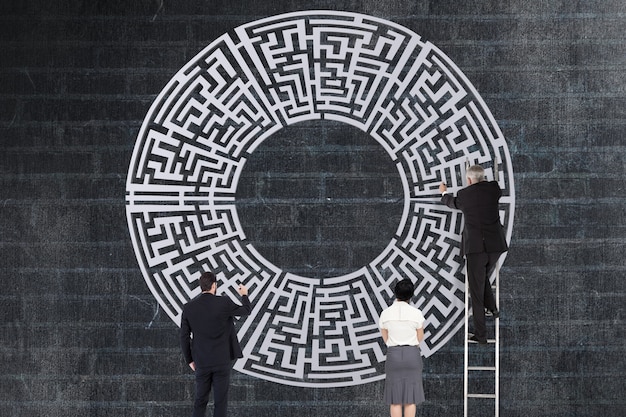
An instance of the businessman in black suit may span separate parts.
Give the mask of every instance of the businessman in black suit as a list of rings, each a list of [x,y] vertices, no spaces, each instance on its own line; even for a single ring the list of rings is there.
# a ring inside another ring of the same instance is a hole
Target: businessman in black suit
[[[214,417],[226,417],[230,377],[233,361],[243,356],[237,336],[233,317],[250,315],[252,309],[248,296],[248,290],[244,285],[240,285],[238,291],[241,297],[242,305],[238,305],[227,297],[216,296],[217,282],[215,274],[211,272],[204,272],[199,279],[202,292],[200,296],[192,300],[183,306],[180,336],[182,350],[185,358],[191,369],[195,371],[196,383],[193,417],[205,417],[210,391],[214,389]]]
[[[485,319],[485,309],[491,311],[495,318],[499,316],[498,310],[489,279],[495,268],[500,255],[508,249],[503,228],[500,222],[499,211],[499,202],[502,192],[496,181],[486,181],[484,169],[479,165],[475,165],[468,168],[466,175],[468,186],[458,192],[456,197],[448,193],[446,185],[442,183],[439,187],[442,197],[441,201],[448,207],[461,210],[464,217],[464,227],[462,234],[461,250],[466,259],[468,280],[473,312],[474,333],[469,340],[483,344],[487,342]]]

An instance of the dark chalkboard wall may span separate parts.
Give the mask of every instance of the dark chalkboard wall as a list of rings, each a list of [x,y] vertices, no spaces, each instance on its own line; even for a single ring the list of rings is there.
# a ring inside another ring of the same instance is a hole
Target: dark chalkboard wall
[[[516,214],[511,247],[501,274],[501,416],[620,416],[625,414],[625,335],[626,209],[624,132],[626,128],[626,4],[622,1],[307,1],[4,1],[0,7],[0,249],[0,316],[0,416],[169,416],[190,414],[194,382],[179,351],[176,325],[163,313],[144,282],[133,252],[125,216],[125,181],[135,140],[148,108],[169,79],[193,56],[219,36],[244,23],[286,12],[311,9],[342,10],[369,14],[409,28],[444,51],[478,89],[506,137],[513,163],[516,191]],[[383,382],[333,390],[284,386],[234,372],[230,406],[231,416],[380,416],[389,413],[381,401]],[[462,334],[425,361],[426,403],[418,408],[418,416],[462,416]],[[286,248],[280,255],[288,267],[297,270],[298,263],[288,264],[300,252]],[[388,173],[389,163],[363,151],[362,157]],[[349,259],[324,259],[329,265],[352,269]],[[247,178],[241,192],[254,194],[254,178]],[[250,206],[248,214],[253,217],[262,208]],[[263,168],[262,159],[249,162]],[[261,243],[264,236],[250,234]]]

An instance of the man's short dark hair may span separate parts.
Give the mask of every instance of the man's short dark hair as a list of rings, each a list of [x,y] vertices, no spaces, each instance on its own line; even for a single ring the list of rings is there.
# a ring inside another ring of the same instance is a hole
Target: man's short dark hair
[[[199,279],[201,291],[210,291],[212,286],[217,280],[215,274],[212,272],[208,271],[203,273],[202,274]]]
[[[397,283],[394,288],[394,293],[398,301],[407,301],[411,299],[414,293],[414,284],[409,278],[405,278]]]

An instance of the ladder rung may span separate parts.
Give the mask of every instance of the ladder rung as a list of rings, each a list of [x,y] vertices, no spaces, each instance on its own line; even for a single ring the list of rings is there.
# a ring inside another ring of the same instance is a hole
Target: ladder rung
[[[494,339],[487,339],[487,343],[490,344],[495,344],[496,340]],[[471,344],[478,344],[478,342],[474,341],[468,340],[468,343]]]
[[[493,313],[491,312],[486,312],[485,315],[486,318],[493,318]],[[470,312],[469,315],[471,317],[473,317],[473,312]],[[499,320],[499,317],[495,317],[494,320]]]
[[[468,370],[479,371],[495,371],[497,367],[493,366],[468,366],[467,368]]]
[[[495,399],[497,395],[493,394],[481,394],[475,393],[477,394],[467,394],[467,397],[472,398],[490,398]]]

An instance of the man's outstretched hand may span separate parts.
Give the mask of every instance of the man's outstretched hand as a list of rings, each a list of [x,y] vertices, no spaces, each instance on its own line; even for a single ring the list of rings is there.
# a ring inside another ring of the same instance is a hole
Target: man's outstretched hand
[[[247,296],[248,294],[248,290],[246,286],[242,284],[240,284],[238,290],[240,296]]]

